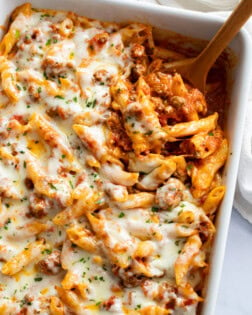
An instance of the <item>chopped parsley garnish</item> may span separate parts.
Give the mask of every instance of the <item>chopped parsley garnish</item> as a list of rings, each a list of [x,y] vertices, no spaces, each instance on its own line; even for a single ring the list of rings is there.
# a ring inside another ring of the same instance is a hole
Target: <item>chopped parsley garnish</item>
[[[188,169],[186,170],[191,170],[193,166],[192,164],[188,164],[186,168]]]
[[[44,14],[40,16],[42,18],[46,17],[50,17],[50,15],[48,14]]]
[[[41,253],[44,254],[51,254],[52,252],[52,250],[48,249],[43,250]]]
[[[169,224],[175,223],[173,222],[175,221],[166,219],[165,218],[164,223]]]
[[[64,154],[60,157],[63,159],[67,156]]]
[[[60,99],[64,99],[64,97],[60,95],[56,95],[55,98]]]
[[[73,99],[74,102],[77,102],[78,100],[77,96],[76,98],[75,96]]]
[[[151,210],[153,212],[158,212],[159,208],[157,207],[152,207]]]
[[[43,280],[43,278],[41,277],[38,277],[34,278],[35,283],[36,282],[39,282]]]
[[[182,208],[178,213],[178,217],[183,211]]]
[[[87,100],[86,103],[86,107],[90,108],[94,108],[96,105],[96,101],[97,103],[96,99],[92,100]]]
[[[6,230],[8,230],[8,224],[12,223],[11,222],[11,220],[9,217],[4,226],[5,231]]]
[[[180,241],[178,240],[176,240],[175,243],[176,246],[178,246]]]
[[[52,189],[57,190],[57,188],[51,183],[49,183],[49,185],[51,188]]]
[[[47,46],[51,45],[51,41],[53,40],[49,39],[48,39],[46,43],[46,47]]]
[[[120,212],[120,215],[119,213],[118,218],[122,218],[126,215],[122,212]]]
[[[74,189],[74,188],[73,184],[71,180],[69,180],[69,183],[72,189]]]
[[[213,132],[209,132],[208,135],[210,136],[214,136],[214,133]]]
[[[15,38],[18,39],[20,38],[20,31],[18,30],[16,30],[15,34]]]
[[[151,130],[150,130],[143,135],[145,135],[149,136],[150,135],[154,132]]]
[[[42,88],[40,86],[37,91],[39,93],[43,92],[42,91]]]
[[[48,77],[46,71],[44,71],[43,74],[44,77],[47,81]]]

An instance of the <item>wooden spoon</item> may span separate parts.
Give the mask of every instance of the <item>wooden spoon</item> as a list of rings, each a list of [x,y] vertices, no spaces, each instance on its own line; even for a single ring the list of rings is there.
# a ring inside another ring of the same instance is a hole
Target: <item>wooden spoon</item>
[[[248,20],[252,13],[252,0],[242,0],[227,20],[208,44],[200,54],[196,57],[168,63],[165,65],[165,69],[169,71],[175,71],[179,73],[195,87],[199,89],[204,93],[205,89],[207,75],[211,67],[214,63],[218,57],[237,33],[246,21]]]

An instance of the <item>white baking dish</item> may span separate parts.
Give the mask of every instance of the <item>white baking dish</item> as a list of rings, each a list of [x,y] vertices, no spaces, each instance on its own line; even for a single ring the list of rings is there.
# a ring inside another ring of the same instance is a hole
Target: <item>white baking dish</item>
[[[243,29],[233,41],[230,46],[239,58],[238,63],[231,76],[234,82],[231,94],[230,93],[231,103],[228,112],[226,130],[230,143],[230,155],[226,167],[224,180],[227,187],[227,192],[219,213],[218,219],[217,232],[214,246],[212,250],[211,267],[207,290],[206,298],[202,312],[202,314],[207,315],[214,314],[214,311],[224,254],[232,206],[238,166],[246,108],[246,104],[249,88],[249,78],[251,77],[252,61],[250,57],[252,49],[249,36]],[[30,0],[34,7],[70,10],[74,11],[79,14],[94,18],[112,21],[137,21],[147,23],[163,29],[167,29],[192,37],[206,39],[210,39],[224,20],[220,17],[189,11],[184,11],[161,6],[157,6],[146,3],[140,3],[136,1],[96,0]],[[0,0],[0,24],[4,24],[6,19],[14,8],[25,2],[22,0]]]

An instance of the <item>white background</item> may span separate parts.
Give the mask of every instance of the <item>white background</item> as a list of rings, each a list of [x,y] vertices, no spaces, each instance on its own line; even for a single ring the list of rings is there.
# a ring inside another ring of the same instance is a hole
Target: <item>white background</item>
[[[252,315],[252,236],[252,225],[242,218],[240,214],[234,209],[233,209],[231,222],[229,232],[228,239],[223,268],[216,309],[215,315]]]

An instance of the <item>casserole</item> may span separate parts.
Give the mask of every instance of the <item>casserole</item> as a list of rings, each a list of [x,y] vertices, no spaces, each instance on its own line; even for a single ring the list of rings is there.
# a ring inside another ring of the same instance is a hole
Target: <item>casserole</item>
[[[166,28],[168,26],[163,23],[162,22],[157,24],[152,21],[154,15],[153,15],[156,9],[153,7],[152,17],[148,17],[148,16],[147,12],[143,9],[135,7],[135,5],[131,4],[133,5],[128,7],[135,11],[135,13],[130,15],[131,19],[135,20],[139,20],[137,13],[140,14],[142,9],[142,13],[144,12],[146,13],[145,18],[143,22],[144,22],[156,25],[158,27]],[[102,18],[104,17],[105,20],[112,19],[113,21],[113,17],[109,16],[100,16],[95,15],[95,6],[88,6],[89,10],[85,12],[85,15],[92,16],[96,18]],[[216,277],[216,268],[214,264],[214,258],[213,260],[212,267],[212,271],[214,268],[214,273]],[[98,2],[97,2],[93,5],[97,5],[99,3],[100,7],[99,8],[104,5],[106,6],[106,3]],[[128,20],[130,16],[123,16],[125,17],[120,17],[124,20]],[[229,191],[229,194],[227,194],[227,197],[230,193],[230,188],[232,193],[232,184],[228,187]],[[58,7],[58,9],[69,9],[66,7]],[[57,4],[60,5],[60,3],[55,2],[55,8],[57,8]],[[72,6],[73,2],[70,3],[67,3],[66,6],[71,4]],[[218,235],[217,237],[217,241],[216,246],[218,245]],[[227,179],[229,178],[228,177],[230,173],[227,173]],[[35,6],[36,6],[36,3],[31,3]],[[211,300],[211,295],[212,294],[208,295]],[[231,143],[231,151],[232,149],[232,141]],[[235,147],[236,153],[237,151],[237,147]],[[234,153],[233,158],[234,159],[235,158],[235,154]],[[52,7],[50,6],[48,2],[48,7]],[[115,3],[115,10],[117,6]],[[176,26],[176,31],[178,31],[178,29]],[[210,289],[211,287],[211,280],[210,282]],[[88,4],[84,2],[83,2],[83,4]],[[171,29],[173,28],[169,27],[167,28]],[[237,118],[240,115],[236,115]],[[235,172],[233,171],[232,176]],[[225,204],[225,199],[223,204]],[[244,113],[243,111],[243,115],[244,117]],[[236,155],[236,159],[238,158]],[[223,251],[222,249],[222,253],[223,255]],[[130,10],[129,8],[128,13]],[[101,10],[104,12],[106,11]],[[223,230],[221,231],[224,231],[224,227]],[[118,14],[117,17],[118,19]],[[237,164],[237,159],[236,162]],[[221,216],[220,219],[221,221]]]

